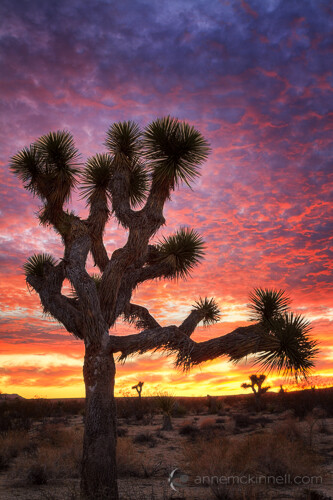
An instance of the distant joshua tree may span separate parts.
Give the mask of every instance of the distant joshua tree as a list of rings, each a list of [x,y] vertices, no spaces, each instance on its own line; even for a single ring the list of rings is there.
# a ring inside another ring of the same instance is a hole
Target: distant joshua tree
[[[280,385],[279,395],[280,394],[284,394],[285,392],[285,388],[284,390],[283,385]]]
[[[162,411],[163,415],[163,421],[161,430],[168,431],[173,430],[172,419],[171,421],[172,413],[176,404],[176,398],[172,395],[166,392],[157,394],[156,399],[156,404],[158,408]]]
[[[256,407],[258,409],[262,408],[261,407],[261,399],[262,395],[266,393],[270,388],[270,386],[263,387],[262,385],[266,379],[266,375],[262,374],[258,375],[254,374],[249,377],[251,382],[250,384],[248,383],[244,383],[240,386],[245,389],[250,388],[251,388],[254,394]]]
[[[142,388],[144,384],[144,382],[139,381],[137,385],[132,386],[132,389],[135,389],[137,391],[139,398],[140,401],[141,399]]]
[[[123,362],[130,356],[158,350],[174,356],[176,366],[185,370],[204,362],[224,355],[234,362],[254,354],[263,367],[302,376],[312,368],[316,352],[315,343],[309,336],[309,323],[301,317],[287,312],[288,301],[283,292],[258,289],[251,295],[254,323],[221,336],[199,343],[190,338],[201,321],[205,325],[216,323],[220,317],[219,306],[213,298],[198,298],[182,324],[161,326],[145,307],[131,302],[133,291],[143,284],[153,280],[186,278],[204,256],[204,241],[195,230],[183,227],[173,235],[156,240],[157,231],[166,224],[163,208],[181,182],[189,185],[200,173],[200,167],[208,157],[209,145],[200,132],[188,124],[167,116],[152,122],[143,130],[133,121],[114,123],[108,130],[105,144],[106,152],[90,157],[83,168],[71,134],[66,131],[48,133],[20,151],[11,160],[11,170],[23,183],[24,187],[41,201],[38,219],[42,225],[53,227],[63,241],[64,253],[58,262],[50,253],[35,254],[28,259],[24,266],[26,282],[39,296],[44,312],[57,320],[73,335],[84,343],[85,353],[83,373],[86,390],[86,408],[81,480],[81,497],[85,499],[107,498],[118,500],[116,460],[116,408],[114,394],[116,366],[114,357]],[[107,223],[112,217],[127,233],[127,242],[122,248],[107,248],[104,236]],[[64,207],[76,186],[87,203],[89,214],[85,219]],[[118,318],[134,324],[140,333],[119,336],[114,328]],[[88,274],[87,259],[90,254],[99,274]],[[63,286],[67,279],[74,293],[65,295]]]

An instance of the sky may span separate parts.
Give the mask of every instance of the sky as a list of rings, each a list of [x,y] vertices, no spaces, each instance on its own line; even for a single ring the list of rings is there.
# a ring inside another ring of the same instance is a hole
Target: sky
[[[107,130],[113,122],[132,119],[143,127],[156,118],[171,115],[196,127],[211,144],[212,151],[192,189],[185,186],[174,192],[165,209],[166,225],[157,236],[172,234],[181,226],[194,227],[206,241],[206,255],[187,281],[162,281],[145,283],[132,300],[147,307],[162,325],[181,323],[199,296],[215,297],[222,311],[221,323],[207,329],[199,326],[193,338],[199,341],[224,334],[248,322],[248,295],[254,287],[284,289],[292,297],[292,309],[310,319],[320,350],[313,375],[327,381],[333,374],[332,206],[333,50],[333,4],[326,0],[112,0],[58,0],[54,3],[41,0],[0,0],[0,137],[1,213],[0,244],[1,273],[0,286],[0,391],[30,397],[84,397],[82,371],[83,345],[57,323],[43,316],[37,295],[28,291],[21,266],[32,253],[49,252],[59,259],[62,255],[61,241],[55,233],[38,225],[35,215],[40,205],[8,170],[10,156],[50,131],[69,129],[84,160],[103,150]],[[131,388],[139,379],[145,382],[143,394],[167,391],[180,395],[194,396],[242,393],[240,386],[255,370],[248,361],[235,366],[222,357],[184,374],[174,369],[172,359],[158,354],[139,356],[117,367],[116,394],[134,394]],[[126,242],[126,233],[111,219],[105,237],[108,254]],[[84,217],[88,212],[76,193],[70,205]],[[273,389],[287,382],[272,372],[268,379]],[[121,335],[131,329],[119,321],[114,332]]]

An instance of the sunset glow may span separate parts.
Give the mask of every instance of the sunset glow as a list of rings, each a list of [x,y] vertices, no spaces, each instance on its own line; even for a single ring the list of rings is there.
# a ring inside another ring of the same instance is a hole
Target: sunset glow
[[[134,293],[133,302],[146,306],[161,325],[178,324],[189,314],[192,304],[201,297],[215,297],[222,311],[221,323],[209,328],[199,327],[192,338],[202,341],[231,331],[238,326],[248,324],[248,296],[253,287],[285,289],[292,299],[292,309],[310,319],[320,350],[314,374],[333,378],[332,202],[333,56],[333,5],[326,1],[236,0],[173,0],[73,1],[4,0],[0,3],[1,83],[1,138],[0,167],[1,185],[0,390],[29,398],[39,396],[52,398],[85,396],[82,372],[84,346],[56,322],[42,315],[38,296],[27,289],[22,266],[32,253],[49,252],[59,260],[62,256],[61,238],[53,231],[40,226],[35,216],[40,205],[8,170],[9,157],[47,132],[67,129],[73,134],[83,162],[91,155],[105,151],[105,133],[112,122],[134,119],[143,127],[156,118],[170,114],[195,126],[210,143],[212,151],[192,189],[184,186],[174,192],[165,209],[166,224],[156,236],[156,240],[184,226],[198,230],[206,242],[205,258],[186,281],[155,281],[146,283]],[[240,386],[255,370],[248,361],[234,365],[221,358],[185,373],[174,370],[172,359],[155,353],[132,358],[117,368],[116,395],[125,394],[139,380],[145,381],[143,396],[163,389],[184,397],[242,393]],[[104,238],[109,255],[126,241],[126,232],[111,218]],[[69,207],[83,217],[88,213],[85,204],[76,192]],[[272,372],[267,379],[273,390],[288,382]],[[119,321],[112,333],[121,334],[135,330]],[[95,271],[90,259],[89,271]]]

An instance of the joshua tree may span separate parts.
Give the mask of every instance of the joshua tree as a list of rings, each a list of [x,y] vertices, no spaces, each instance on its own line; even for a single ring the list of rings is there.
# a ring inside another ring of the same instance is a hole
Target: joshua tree
[[[139,398],[140,401],[141,399],[142,388],[144,384],[144,382],[139,381],[137,385],[132,386],[132,389],[135,389],[137,391]]]
[[[114,356],[123,362],[130,355],[159,350],[175,355],[175,365],[187,370],[192,366],[224,355],[235,362],[251,354],[258,354],[257,359],[265,366],[297,375],[305,374],[312,367],[316,349],[308,334],[309,324],[300,317],[285,313],[283,294],[263,291],[261,296],[256,295],[255,323],[241,327],[221,337],[198,343],[190,338],[199,323],[212,324],[219,320],[220,312],[214,299],[202,298],[195,302],[190,313],[179,326],[171,325],[162,327],[146,308],[131,302],[132,291],[147,281],[157,279],[177,279],[186,277],[204,255],[204,242],[195,230],[183,227],[174,235],[151,242],[164,222],[163,206],[180,183],[190,184],[199,174],[200,166],[208,157],[209,145],[199,132],[186,123],[169,117],[153,121],[143,130],[131,121],[112,124],[108,131],[105,144],[107,152],[90,157],[82,168],[73,138],[68,131],[49,132],[11,158],[11,168],[27,189],[43,203],[38,218],[43,225],[52,226],[62,239],[65,254],[58,261],[48,253],[31,256],[24,266],[27,284],[38,293],[44,312],[52,316],[85,345],[83,373],[86,390],[86,408],[81,487],[82,497],[91,499],[103,496],[118,499],[116,467],[116,412],[114,398],[115,365]],[[127,231],[127,242],[121,249],[107,249],[103,239],[105,227],[111,216]],[[64,207],[77,185],[87,203],[89,214],[85,220]],[[139,328],[139,334],[117,335],[109,332],[119,317]],[[91,275],[85,270],[89,252],[99,273]],[[62,287],[67,278],[75,293],[67,297]],[[267,306],[267,296],[272,299]]]
[[[168,431],[173,429],[171,417],[176,404],[176,400],[174,396],[167,393],[161,393],[156,396],[156,402],[158,409],[162,410],[163,416],[163,421],[161,430]]]
[[[254,394],[256,406],[258,410],[261,406],[261,399],[262,395],[266,393],[270,388],[270,386],[263,387],[262,385],[266,379],[266,375],[262,374],[258,375],[254,374],[249,377],[251,382],[250,384],[246,383],[244,383],[240,386],[245,389],[250,388],[251,388]]]

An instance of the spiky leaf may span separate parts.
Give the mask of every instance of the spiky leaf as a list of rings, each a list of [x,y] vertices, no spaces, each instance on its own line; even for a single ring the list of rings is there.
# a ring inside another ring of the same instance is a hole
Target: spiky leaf
[[[148,175],[143,165],[139,161],[135,160],[132,163],[130,174],[130,182],[129,193],[131,205],[134,207],[141,204],[146,198],[148,191],[149,183],[148,179]]]
[[[75,147],[73,136],[70,132],[63,130],[64,131],[51,132],[39,138],[36,143],[36,146],[42,157],[48,170],[57,171],[62,171],[70,173],[74,172],[77,173],[76,167],[79,165],[78,160],[79,156],[78,151]]]
[[[67,131],[59,131],[55,132],[51,132],[39,138],[36,142],[36,147],[42,159],[44,168],[43,169],[45,179],[49,182],[52,187],[52,199],[54,203],[62,203],[68,200],[72,190],[75,186],[77,182],[77,176],[79,172],[78,165],[78,160],[79,156],[78,151],[75,147],[74,140],[71,134]]]
[[[317,346],[317,342],[311,339],[309,335],[312,328],[310,322],[300,315],[292,313],[287,313],[270,320],[269,326],[268,339],[270,338],[275,347],[272,351],[263,353],[258,356],[257,361],[263,370],[268,371],[275,370],[280,373],[281,372],[285,375],[306,376],[314,365],[314,359],[318,351]]]
[[[48,254],[34,254],[33,256],[29,257],[27,261],[23,266],[26,277],[31,276],[43,277],[44,275],[45,266],[56,266],[56,261],[52,255]]]
[[[255,321],[264,322],[274,319],[287,312],[290,304],[290,299],[283,290],[272,290],[259,288],[255,288],[253,292],[250,293],[250,302],[249,307],[251,311],[251,320]]]
[[[35,195],[38,194],[38,190],[36,182],[42,171],[43,167],[42,159],[40,154],[35,145],[32,145],[28,148],[24,148],[14,156],[10,159],[10,168],[15,175],[23,182],[24,188],[30,191]]]
[[[140,140],[142,133],[138,125],[132,121],[126,121],[122,122],[113,123],[107,132],[107,138],[105,144],[110,152],[114,155],[121,154],[125,155],[129,159],[131,160],[140,154],[141,148],[141,142]]]
[[[208,326],[214,324],[220,320],[221,314],[219,307],[214,298],[208,299],[206,296],[203,300],[201,297],[198,301],[195,301],[193,308],[202,312],[204,316],[203,322],[204,326]]]
[[[181,228],[177,233],[161,240],[157,246],[159,261],[167,262],[170,266],[170,270],[169,277],[186,278],[194,267],[204,256],[204,243],[200,235],[192,229],[185,228]]]
[[[99,289],[102,279],[101,275],[94,273],[91,276],[91,277],[93,280],[97,289]]]
[[[199,132],[195,128],[184,122],[180,122],[176,119],[169,116],[164,118],[155,120],[145,129],[143,142],[144,146],[144,153],[150,164],[150,167],[155,183],[168,186],[173,190],[180,182],[184,182],[189,185],[199,174],[201,164],[207,159],[210,149],[208,143]]]
[[[85,168],[82,174],[82,197],[87,199],[87,202],[90,203],[101,194],[105,194],[109,195],[108,187],[112,176],[112,161],[111,156],[105,153],[103,154],[96,154],[95,156],[88,158]]]

